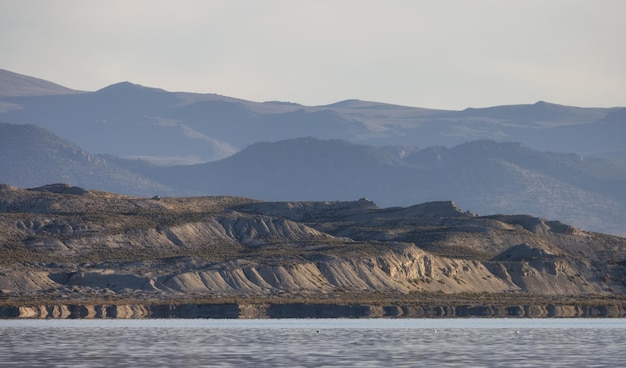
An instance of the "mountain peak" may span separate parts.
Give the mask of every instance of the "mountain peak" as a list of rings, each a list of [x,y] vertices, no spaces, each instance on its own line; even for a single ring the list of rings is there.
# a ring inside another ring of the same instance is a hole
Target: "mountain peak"
[[[357,99],[348,99],[346,100],[345,100],[326,105],[323,106],[326,107],[345,108],[352,107],[359,107],[365,104],[366,105],[371,104],[367,102]]]
[[[165,92],[164,90],[157,88],[148,87],[137,84],[132,83],[128,81],[125,81],[113,84],[96,91],[96,93],[110,93],[108,92],[118,93],[126,91],[128,92],[133,91],[146,91]]]

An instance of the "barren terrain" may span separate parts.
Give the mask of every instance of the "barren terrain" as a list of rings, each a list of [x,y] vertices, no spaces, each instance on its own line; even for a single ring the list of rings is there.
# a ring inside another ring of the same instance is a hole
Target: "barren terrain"
[[[536,316],[624,316],[626,238],[587,232],[562,223],[523,215],[478,216],[458,209],[452,202],[432,202],[404,208],[381,208],[365,198],[349,202],[265,202],[237,197],[137,198],[58,184],[27,190],[5,185],[0,188],[0,301],[3,317],[115,317],[138,318],[159,316],[250,317],[305,316],[461,316],[465,315]]]

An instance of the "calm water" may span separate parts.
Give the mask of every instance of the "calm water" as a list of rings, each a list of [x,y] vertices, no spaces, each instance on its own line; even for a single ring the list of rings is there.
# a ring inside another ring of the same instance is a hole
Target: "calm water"
[[[331,319],[291,319],[283,320],[0,320],[0,367],[281,367],[419,367],[423,366],[440,367],[626,367],[626,319]]]

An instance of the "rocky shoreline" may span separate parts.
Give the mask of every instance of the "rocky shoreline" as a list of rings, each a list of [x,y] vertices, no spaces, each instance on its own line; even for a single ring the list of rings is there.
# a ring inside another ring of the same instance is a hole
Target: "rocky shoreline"
[[[95,305],[83,304],[39,305],[5,306],[0,307],[0,318],[5,319],[129,319],[188,318],[238,319],[299,318],[463,318],[474,317],[497,318],[618,318],[626,316],[626,306],[622,303],[599,305],[571,304],[525,305],[429,305],[425,306],[409,305],[326,304],[281,303],[275,304],[248,304],[230,303],[208,304],[168,304],[99,304]]]

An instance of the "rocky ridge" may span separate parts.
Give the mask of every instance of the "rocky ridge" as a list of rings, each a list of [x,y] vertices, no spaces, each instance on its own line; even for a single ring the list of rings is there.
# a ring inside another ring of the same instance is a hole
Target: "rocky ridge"
[[[480,216],[459,210],[453,202],[432,202],[409,207],[381,208],[365,198],[346,202],[264,202],[238,197],[139,198],[57,184],[27,190],[4,185],[0,187],[0,300],[2,317],[98,317],[139,318],[161,316],[171,312],[171,316],[237,317],[314,316],[338,315],[343,316],[563,316],[624,315],[623,295],[626,288],[626,238],[582,231],[562,223],[523,215]],[[513,299],[505,303],[498,300],[503,295]]]

